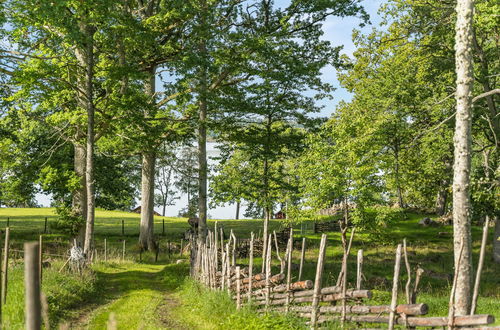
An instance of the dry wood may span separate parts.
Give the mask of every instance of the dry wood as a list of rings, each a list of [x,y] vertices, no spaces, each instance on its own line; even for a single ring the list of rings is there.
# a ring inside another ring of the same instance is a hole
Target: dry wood
[[[359,290],[361,289],[362,279],[363,273],[362,275],[363,256],[363,251],[364,250],[360,249],[357,254],[357,277],[356,286],[357,290]]]
[[[218,248],[219,244],[218,239],[218,223],[217,221],[215,222],[214,233],[214,254],[215,272],[217,272],[219,267],[218,252]]]
[[[305,253],[306,243],[306,239],[307,238],[303,237],[302,242],[301,255],[299,269],[298,281],[300,281],[302,276],[302,272],[304,263]]]
[[[312,281],[309,280],[305,281],[300,281],[295,283],[304,283],[302,284],[297,284],[300,286],[304,286],[304,289],[298,288],[294,294],[295,297],[311,296],[314,294],[314,290],[308,290],[312,287],[309,287],[309,281],[313,285]],[[341,287],[337,286],[333,286],[329,287],[326,287],[321,289],[321,294],[323,295],[335,293],[340,293],[341,291]],[[272,289],[272,292],[285,292],[283,285],[279,285]],[[264,293],[260,290],[258,290],[253,293],[257,295]],[[300,290],[307,290],[305,291],[298,291]],[[292,284],[292,289],[294,285],[295,284]],[[347,291],[351,291],[353,290],[349,290]]]
[[[251,302],[252,293],[253,287],[252,289],[253,273],[253,258],[254,238],[254,234],[252,231],[251,233],[250,248],[249,263],[248,282],[248,301]]]
[[[40,285],[42,285],[43,273],[42,267],[43,261],[43,238],[41,234],[39,237],[39,275],[39,279]]]
[[[393,283],[392,291],[391,306],[391,310],[390,312],[388,326],[389,330],[393,330],[394,328],[394,323],[395,319],[397,302],[398,286],[399,276],[400,272],[401,256],[401,251],[402,247],[401,244],[398,244],[396,252],[396,257],[394,270]]]
[[[413,327],[419,326],[420,327],[445,327],[448,323],[448,317],[408,317],[406,320],[402,318],[397,318],[396,323],[400,325],[405,325]],[[490,315],[466,315],[464,316],[456,316],[453,323],[457,326],[467,326],[486,325],[494,322],[494,317]],[[389,323],[390,317],[365,315],[359,316],[351,316],[347,316],[347,320],[351,322],[383,323]],[[318,323],[323,323],[323,322],[339,320],[339,316],[323,316],[318,319]]]
[[[351,299],[359,299],[366,298],[371,299],[372,295],[371,291],[367,290],[347,290],[346,294],[346,298]],[[318,302],[326,302],[339,301],[344,298],[342,293],[334,293],[336,294],[319,295]],[[294,292],[291,297],[291,303],[300,303],[313,302],[314,296],[308,295],[310,296],[303,296],[297,297]],[[274,299],[270,301],[270,305],[281,305],[285,304],[286,300],[285,298],[281,299]],[[260,300],[256,300],[255,305],[263,305],[264,301]]]
[[[403,241],[403,247],[404,259],[408,278],[405,286],[405,290],[407,302],[408,305],[412,302],[411,293],[411,269],[410,264],[408,258],[407,252],[406,237]]]
[[[231,229],[231,236],[233,245],[232,250],[232,254],[231,265],[234,266],[236,265],[236,237]]]
[[[372,306],[358,305],[348,305],[347,308],[347,314],[381,314],[390,312],[390,305],[376,305]],[[423,315],[427,314],[428,310],[428,306],[425,304],[405,304],[396,306],[396,314],[417,315]],[[340,314],[342,311],[342,306],[319,306],[320,313],[325,313]],[[311,306],[291,306],[289,310],[293,312],[306,313],[311,313]],[[275,311],[284,311],[284,308],[276,308]]]
[[[475,281],[473,294],[470,315],[474,315],[477,304],[481,274],[484,262],[484,258],[487,240],[488,235],[489,223],[489,216],[486,216],[485,222],[483,228],[483,232],[481,244],[480,254],[478,264]]]
[[[266,309],[269,305],[270,299],[269,300],[270,292],[270,287],[271,267],[271,251],[272,247],[271,242],[271,235],[269,235],[268,239],[268,243],[266,257],[266,267],[265,271],[266,275],[265,284],[265,297],[266,297],[265,301]],[[255,286],[256,287],[258,287],[257,282]]]
[[[25,268],[24,272],[25,280],[25,319],[26,329],[31,330],[37,330],[41,329],[41,308],[39,275],[38,272],[39,271],[38,264],[39,246],[38,242],[29,242],[24,244],[25,256],[24,254],[25,262]]]
[[[237,283],[236,288],[237,300],[236,298],[237,305],[237,309],[240,309],[241,307],[241,297],[240,290],[241,292],[240,274],[240,267],[238,267],[236,268],[237,276]]]
[[[464,246],[464,238],[463,240],[462,238],[459,252],[458,259],[455,264],[455,268],[452,288],[451,290],[449,304],[448,327],[449,330],[452,330],[454,326],[455,317],[455,295],[457,284],[457,280],[459,272],[459,266],[461,262],[462,255]]]
[[[290,235],[287,250],[287,270],[286,291],[286,296],[287,294],[286,301],[286,313],[288,313],[288,309],[290,302],[291,282],[291,271],[292,259],[293,239],[293,230],[294,229],[290,228]]]
[[[347,262],[351,247],[356,228],[354,227],[351,232],[349,243],[347,250],[344,255],[342,266],[342,296],[343,294],[342,303],[342,313],[341,324],[343,328],[345,323],[346,307],[346,301],[347,279]]]
[[[326,247],[326,238],[327,238],[326,234],[322,234],[322,238],[321,239],[317,266],[314,287],[314,291],[312,299],[312,303],[311,308],[312,308],[311,317],[311,328],[316,329],[316,323],[318,316],[318,307],[321,295],[322,276],[323,274],[324,262]]]
[[[418,267],[416,271],[415,283],[411,297],[412,300],[411,301],[412,304],[415,304],[417,299],[418,288],[420,281],[421,278],[424,273],[424,271],[422,268]]]
[[[273,231],[274,240],[276,252],[277,257],[280,262],[280,273],[283,273],[284,271],[285,264],[283,260],[280,255],[279,250],[279,248],[277,238],[276,231]]]
[[[7,295],[8,289],[8,269],[9,259],[10,237],[10,229],[8,226],[5,231],[4,252],[4,257],[2,267],[2,282],[1,295],[2,303],[5,304],[6,302]]]

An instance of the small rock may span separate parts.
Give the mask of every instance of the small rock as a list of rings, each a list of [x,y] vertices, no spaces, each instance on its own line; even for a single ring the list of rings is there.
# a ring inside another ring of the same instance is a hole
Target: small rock
[[[431,219],[427,217],[422,219],[417,223],[420,225],[425,227],[432,226],[437,226],[438,224],[438,223]]]

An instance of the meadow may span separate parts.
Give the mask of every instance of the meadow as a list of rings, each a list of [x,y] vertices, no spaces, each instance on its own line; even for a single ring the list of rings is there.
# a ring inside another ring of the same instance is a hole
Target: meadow
[[[77,274],[58,272],[71,240],[68,235],[55,228],[56,216],[52,208],[0,209],[0,229],[4,228],[8,220],[11,230],[11,264],[8,301],[4,308],[4,325],[9,324],[9,328],[22,328],[23,287],[22,282],[22,255],[21,251],[23,242],[36,239],[43,233],[45,259],[52,265],[44,271],[42,290],[47,295],[51,324],[68,322],[78,328],[100,328],[113,316],[118,324],[126,324],[127,328],[179,328],[226,329],[234,328],[235,324],[248,324],[248,329],[267,328],[299,328],[304,325],[294,317],[273,314],[258,318],[255,309],[247,308],[237,311],[234,304],[225,293],[209,291],[187,278],[188,270],[186,263],[176,264],[179,259],[187,260],[187,255],[180,255],[178,248],[189,225],[185,218],[155,217],[155,225],[160,251],[157,262],[153,253],[140,254],[137,242],[140,214],[98,210],[96,214],[95,237],[99,260],[79,281]],[[408,213],[403,217],[374,236],[366,232],[356,233],[348,266],[348,281],[352,287],[355,281],[356,253],[358,249],[364,249],[364,287],[373,290],[373,298],[368,302],[372,304],[385,304],[389,303],[396,244],[406,238],[413,273],[417,265],[425,270],[417,301],[429,304],[429,316],[447,315],[453,260],[451,240],[451,226],[422,227],[417,224],[422,217],[431,215]],[[500,265],[492,262],[490,237],[482,278],[477,313],[494,315],[500,320]],[[303,236],[307,238],[306,259],[303,278],[313,280],[320,237],[312,232],[312,220],[295,226],[294,237],[297,245]],[[324,282],[324,286],[335,284],[340,268],[342,253],[339,233],[331,232],[328,237]],[[248,238],[252,230],[257,236],[262,226],[262,220],[216,220],[227,232],[232,229],[238,238]],[[476,265],[480,245],[481,227],[473,227],[474,261]],[[271,230],[280,230],[284,224],[279,220],[271,220]],[[102,261],[104,238],[108,243],[108,262]],[[126,260],[121,260],[123,239],[126,241]],[[294,263],[298,264],[300,252],[297,246],[293,256]],[[261,258],[255,257],[255,268],[260,270]],[[278,260],[274,258],[273,273],[278,272]],[[45,216],[48,222],[48,231],[44,234]],[[247,260],[238,258],[237,263],[248,264]],[[406,273],[403,269],[401,282],[406,281]],[[209,220],[209,228],[213,228],[215,220]],[[404,304],[404,294],[400,292],[400,302]],[[167,247],[169,242],[172,247],[169,255]],[[165,235],[161,234],[165,222]],[[125,227],[122,236],[122,219]]]

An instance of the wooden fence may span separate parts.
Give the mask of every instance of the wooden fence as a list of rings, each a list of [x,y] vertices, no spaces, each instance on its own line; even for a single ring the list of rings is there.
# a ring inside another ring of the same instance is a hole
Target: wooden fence
[[[269,235],[267,248],[263,260],[263,273],[254,273],[254,246],[255,238],[252,232],[249,242],[249,265],[236,264],[237,240],[233,232],[226,241],[223,235],[218,232],[216,224],[214,232],[209,232],[204,242],[193,238],[190,243],[192,248],[192,276],[205,285],[215,290],[229,290],[239,309],[245,303],[254,304],[261,312],[274,311],[292,313],[304,319],[313,329],[326,322],[338,322],[343,326],[351,322],[356,328],[364,324],[386,324],[390,330],[399,325],[411,329],[418,327],[445,327],[452,329],[465,327],[469,329],[500,329],[499,327],[483,327],[494,322],[494,317],[490,315],[477,315],[455,316],[452,311],[448,316],[438,317],[426,317],[428,306],[424,303],[416,303],[417,291],[423,271],[419,267],[412,282],[411,272],[405,241],[397,246],[394,268],[393,286],[390,305],[369,305],[363,300],[372,298],[372,291],[362,288],[363,278],[363,253],[360,249],[357,254],[356,287],[347,288],[347,263],[354,233],[353,229],[348,245],[344,246],[344,256],[341,269],[336,286],[322,287],[323,272],[327,242],[326,234],[322,235],[314,279],[302,280],[306,240],[302,241],[297,281],[292,281],[293,230],[290,233],[285,253],[280,255],[276,234]],[[405,286],[407,304],[397,304],[401,267],[403,261],[408,275],[408,280]],[[271,265],[273,251],[280,264],[280,272],[273,275]]]

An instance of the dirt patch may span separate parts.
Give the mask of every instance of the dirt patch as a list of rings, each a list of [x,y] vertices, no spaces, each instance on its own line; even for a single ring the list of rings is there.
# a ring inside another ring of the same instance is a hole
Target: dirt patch
[[[171,311],[180,305],[180,302],[174,297],[170,294],[167,294],[161,304],[157,308],[157,315],[159,316],[161,325],[167,329],[182,330],[187,330],[188,328],[176,320],[173,319]]]

